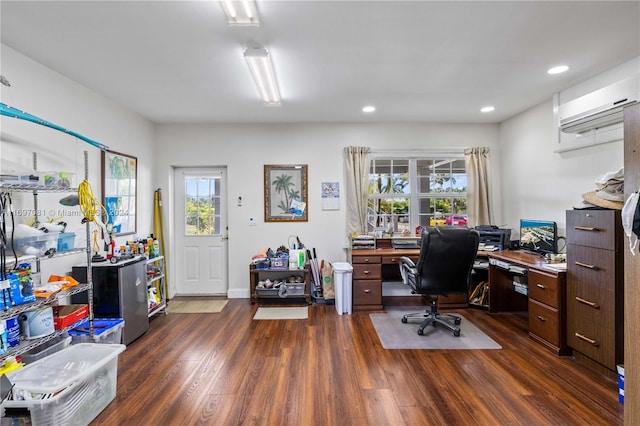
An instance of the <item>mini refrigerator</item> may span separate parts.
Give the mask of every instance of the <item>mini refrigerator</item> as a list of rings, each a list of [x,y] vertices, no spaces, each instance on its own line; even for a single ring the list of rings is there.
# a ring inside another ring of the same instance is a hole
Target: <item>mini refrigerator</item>
[[[125,321],[122,336],[122,343],[128,345],[147,331],[149,327],[146,279],[146,260],[143,256],[113,264],[105,262],[92,264],[93,300],[94,318],[121,318]],[[86,266],[74,266],[72,270],[72,277],[81,282],[86,282]],[[88,303],[87,292],[83,292],[72,296],[71,303]]]

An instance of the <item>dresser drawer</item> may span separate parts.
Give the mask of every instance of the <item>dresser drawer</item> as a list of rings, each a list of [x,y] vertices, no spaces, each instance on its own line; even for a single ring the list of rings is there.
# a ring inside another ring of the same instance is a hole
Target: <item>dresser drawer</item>
[[[369,264],[371,263],[376,264],[380,264],[381,262],[381,256],[354,256],[356,255],[352,256],[352,264]]]
[[[621,226],[620,212],[613,210],[568,210],[566,216],[566,226],[567,244],[573,244],[612,250],[616,250],[616,229]]]
[[[597,322],[585,320],[569,328],[567,332],[567,341],[570,347],[609,368],[615,371],[616,367],[615,352],[615,339],[616,334],[612,328],[604,327]]]
[[[382,305],[382,285],[380,280],[353,280],[353,306],[362,305]]]
[[[353,264],[353,280],[362,279],[375,279],[380,280],[382,276],[381,273],[381,264],[380,263],[376,264]]]
[[[616,328],[615,297],[614,291],[596,289],[593,292],[585,291],[583,287],[574,288],[571,284],[567,289],[567,314],[568,328],[572,330],[577,330],[583,323],[588,322],[596,324],[601,328],[607,328],[612,331]]]
[[[404,256],[382,256],[382,264],[388,265],[389,264],[399,264],[400,262],[400,258]],[[415,263],[417,262],[418,258],[418,256],[405,256],[403,257],[407,257]]]
[[[547,341],[556,347],[560,347],[560,326],[559,313],[557,309],[551,308],[536,301],[530,298],[529,299],[528,307],[529,311],[528,317],[529,327],[529,331],[534,334]]]
[[[533,270],[529,270],[528,277],[528,293],[529,299],[533,299],[557,309],[558,307],[558,283],[559,279],[557,276],[544,274]]]
[[[602,249],[571,245],[567,248],[567,283],[578,288],[582,286],[581,291],[593,291],[596,289],[611,290],[615,290],[616,276],[616,272],[620,274],[620,270],[616,268],[616,252]],[[586,287],[592,287],[595,289],[589,289]]]

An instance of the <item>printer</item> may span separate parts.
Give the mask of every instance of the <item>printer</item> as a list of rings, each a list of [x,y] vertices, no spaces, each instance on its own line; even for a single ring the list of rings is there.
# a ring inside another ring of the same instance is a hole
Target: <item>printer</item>
[[[483,243],[485,245],[492,245],[496,247],[501,250],[510,248],[511,229],[502,229],[496,226],[492,225],[480,225],[474,227],[479,233],[480,239],[480,243]]]

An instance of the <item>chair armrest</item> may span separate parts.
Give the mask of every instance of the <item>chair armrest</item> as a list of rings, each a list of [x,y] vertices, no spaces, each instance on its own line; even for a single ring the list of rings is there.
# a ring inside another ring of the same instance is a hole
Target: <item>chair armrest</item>
[[[409,258],[404,256],[399,258],[401,267],[404,267],[402,266],[406,265],[410,268],[415,268],[415,263]]]
[[[412,286],[412,283],[415,283],[416,278],[418,274],[415,264],[410,258],[406,257],[401,257],[399,264],[402,280],[404,284]]]

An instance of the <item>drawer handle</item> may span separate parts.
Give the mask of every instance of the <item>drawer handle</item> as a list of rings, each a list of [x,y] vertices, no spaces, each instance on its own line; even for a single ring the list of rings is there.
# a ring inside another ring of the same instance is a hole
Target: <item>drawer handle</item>
[[[599,346],[599,343],[595,340],[589,338],[576,332],[575,335],[578,338],[589,343],[590,344],[597,347]]]
[[[396,262],[396,258],[391,258],[391,262],[395,262],[394,263]]]
[[[575,299],[580,303],[586,304],[587,305],[595,309],[599,309],[599,305],[597,303],[591,302],[587,300],[576,296]]]
[[[587,227],[579,226],[575,226],[574,229],[579,230],[593,232],[598,232],[599,230],[599,228],[593,227]]]
[[[546,318],[539,315],[538,314],[537,319],[543,322],[547,321],[546,320]]]
[[[365,258],[364,261],[366,263],[370,263],[370,262],[369,258]]]
[[[368,270],[363,271],[364,274],[368,274],[372,273]]]
[[[580,262],[576,261],[575,260],[575,265],[590,269],[595,270],[596,270],[599,268],[595,265],[593,265]]]
[[[370,289],[366,289],[365,288],[364,293],[369,293],[372,291]]]
[[[536,288],[537,287],[543,290],[547,288],[543,285],[541,284],[536,284]]]

